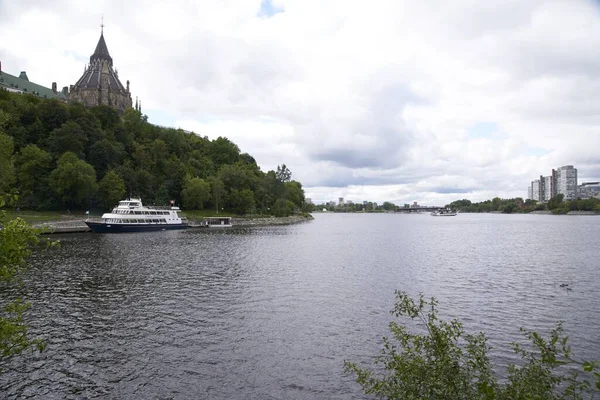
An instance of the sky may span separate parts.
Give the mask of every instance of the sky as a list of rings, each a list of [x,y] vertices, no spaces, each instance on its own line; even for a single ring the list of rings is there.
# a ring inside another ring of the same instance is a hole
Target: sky
[[[0,0],[0,59],[3,71],[16,75],[24,69],[31,81],[50,87],[53,81],[61,88],[77,82],[98,41],[103,14],[105,39],[121,81],[130,80],[132,95],[140,99],[143,111],[152,123],[189,130],[212,139],[224,135],[254,157],[264,172],[285,163],[314,202],[345,200],[443,205],[457,199],[526,198],[529,182],[565,164],[578,168],[579,182],[600,180],[600,2],[579,0],[453,0],[408,1],[290,0],[178,0],[160,1]]]

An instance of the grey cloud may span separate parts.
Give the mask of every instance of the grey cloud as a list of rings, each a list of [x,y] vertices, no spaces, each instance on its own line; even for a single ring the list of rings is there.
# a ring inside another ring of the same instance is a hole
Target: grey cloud
[[[407,151],[412,145],[414,139],[413,134],[406,126],[402,117],[402,112],[408,104],[415,103],[424,104],[425,100],[416,95],[405,85],[401,83],[391,83],[381,87],[372,94],[368,106],[368,111],[366,119],[347,127],[347,132],[336,133],[344,136],[348,139],[338,142],[337,147],[321,148],[315,143],[308,143],[307,152],[313,160],[324,161],[330,161],[342,166],[350,168],[369,168],[390,169],[399,167],[404,163]],[[370,142],[358,148],[353,144],[354,138],[353,132],[365,132]],[[324,135],[335,134],[332,132],[327,132],[328,126],[326,121],[321,128],[325,131]]]
[[[429,190],[428,191],[436,193],[445,194],[454,194],[452,193],[461,194],[470,193],[479,189],[474,188],[461,188],[443,187],[439,187],[437,188],[433,188]]]
[[[349,149],[343,149],[339,148],[337,149],[328,149],[320,151],[317,150],[311,155],[314,160],[319,161],[330,161],[344,167],[353,168],[369,168],[378,167],[382,161],[382,155],[375,152]]]

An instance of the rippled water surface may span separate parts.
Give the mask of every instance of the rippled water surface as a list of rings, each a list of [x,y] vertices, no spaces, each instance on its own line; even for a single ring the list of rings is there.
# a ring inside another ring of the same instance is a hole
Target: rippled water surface
[[[28,315],[33,336],[45,338],[49,345],[45,352],[15,359],[11,370],[0,376],[0,398],[60,399],[64,398],[225,399],[363,399],[361,390],[343,370],[344,359],[367,363],[380,349],[382,336],[386,335],[395,289],[438,297],[444,315],[461,318],[469,330],[483,330],[490,336],[496,360],[511,360],[505,344],[518,338],[519,325],[546,331],[563,319],[576,354],[600,359],[600,216],[491,215],[461,215],[451,218],[433,218],[427,215],[351,214],[317,214],[314,221],[291,226],[247,229],[181,231],[108,235],[85,234],[61,236],[62,248],[38,252],[33,258],[24,289],[33,306]],[[571,290],[558,286],[566,282]]]

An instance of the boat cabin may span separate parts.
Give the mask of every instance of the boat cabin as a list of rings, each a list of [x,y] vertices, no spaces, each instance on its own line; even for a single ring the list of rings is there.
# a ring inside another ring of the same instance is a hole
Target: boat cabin
[[[230,217],[205,217],[204,220],[205,225],[210,228],[232,227],[232,218]]]

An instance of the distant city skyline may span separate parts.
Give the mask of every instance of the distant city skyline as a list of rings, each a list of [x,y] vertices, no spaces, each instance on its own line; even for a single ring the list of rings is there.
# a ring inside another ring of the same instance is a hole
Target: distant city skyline
[[[278,0],[233,0],[226,3],[173,1],[169,3],[65,0],[60,2],[34,1],[0,3],[0,60],[3,70],[17,77],[24,70],[31,81],[49,88],[56,81],[59,88],[71,85],[81,76],[100,33],[101,14],[110,55],[118,61],[119,75],[131,81],[131,94],[144,100],[144,112],[154,124],[185,128],[212,139],[224,135],[254,157],[265,172],[285,163],[315,204],[336,199],[371,199],[378,202],[441,204],[464,198],[479,202],[486,199],[524,197],[524,188],[534,179],[560,165],[576,165],[579,182],[600,181],[600,73],[600,3],[591,0],[515,2],[502,1],[437,3],[383,0],[374,7],[358,2]]]
[[[578,198],[600,197],[600,185],[598,181],[591,181],[578,183],[578,170],[572,165],[566,165],[550,170],[551,174],[547,176],[540,175],[539,179],[536,179],[531,182],[528,188],[527,198],[538,202],[545,203],[554,197],[560,194],[564,195],[564,200],[574,200]]]

